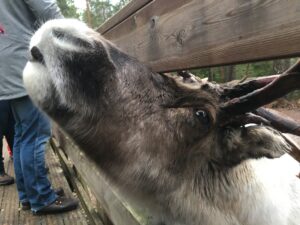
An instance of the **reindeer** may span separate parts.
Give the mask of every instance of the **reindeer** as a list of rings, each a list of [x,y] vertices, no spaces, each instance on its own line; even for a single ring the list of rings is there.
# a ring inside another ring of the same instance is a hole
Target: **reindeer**
[[[183,73],[179,76],[155,73],[138,61],[123,52],[99,34],[77,20],[64,19],[48,21],[33,35],[30,45],[30,58],[24,70],[24,83],[32,100],[70,135],[79,146],[98,166],[100,170],[131,204],[146,209],[153,218],[153,225],[300,225],[300,183],[296,176],[300,165],[287,154],[291,148],[279,131],[268,126],[265,118],[253,113],[255,109],[295,88],[299,88],[300,80],[298,64],[282,76],[273,76],[236,85],[220,85],[196,78],[188,73]],[[268,85],[274,82],[281,94],[271,91]]]

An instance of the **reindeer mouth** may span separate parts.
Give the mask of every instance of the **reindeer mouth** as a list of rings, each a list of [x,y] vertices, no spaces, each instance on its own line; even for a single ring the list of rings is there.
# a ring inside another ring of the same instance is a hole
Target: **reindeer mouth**
[[[220,107],[220,111],[218,117],[218,125],[221,127],[226,127],[230,126],[237,127],[244,127],[245,125],[250,123],[266,125],[272,127],[281,132],[294,134],[300,136],[300,123],[280,114],[274,110],[261,107],[283,96],[292,91],[300,88],[300,60],[295,65],[280,75],[276,75],[260,78],[232,86],[226,86],[222,87],[221,94],[222,103]],[[292,146],[291,155],[299,161],[300,161],[300,151],[296,144],[291,141],[287,136],[283,135],[284,139]]]

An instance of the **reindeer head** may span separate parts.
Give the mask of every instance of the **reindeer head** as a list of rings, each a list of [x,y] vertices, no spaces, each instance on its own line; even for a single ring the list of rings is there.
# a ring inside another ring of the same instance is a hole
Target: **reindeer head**
[[[174,185],[180,181],[180,174],[191,176],[203,166],[212,165],[217,168],[232,167],[249,158],[270,157],[280,157],[289,147],[277,131],[265,125],[245,126],[246,123],[265,123],[263,119],[248,112],[264,104],[256,99],[253,104],[247,94],[266,85],[276,78],[272,77],[233,86],[222,86],[197,78],[185,72],[178,76],[154,73],[135,59],[127,55],[84,24],[75,20],[53,20],[43,25],[32,38],[30,46],[31,57],[24,71],[24,83],[33,101],[74,138],[81,148],[113,178],[122,179],[120,173],[126,173],[127,177],[122,182],[128,182],[129,177],[143,181],[149,190],[154,190],[150,185],[163,186],[166,180]],[[246,98],[239,98],[245,94]]]

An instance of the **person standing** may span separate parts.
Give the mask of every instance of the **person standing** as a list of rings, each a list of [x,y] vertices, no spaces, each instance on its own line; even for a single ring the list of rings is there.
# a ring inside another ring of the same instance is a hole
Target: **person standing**
[[[0,100],[8,100],[13,113],[15,122],[14,158],[15,177],[20,201],[23,209],[31,209],[34,214],[42,214],[63,212],[75,209],[79,203],[74,199],[61,196],[51,188],[51,185],[47,177],[47,173],[45,167],[45,146],[51,135],[49,119],[35,107],[27,94],[23,85],[22,76],[22,72],[27,60],[29,42],[32,35],[39,25],[50,19],[61,18],[62,16],[54,0],[2,0],[0,3],[0,22],[1,26],[0,39]]]

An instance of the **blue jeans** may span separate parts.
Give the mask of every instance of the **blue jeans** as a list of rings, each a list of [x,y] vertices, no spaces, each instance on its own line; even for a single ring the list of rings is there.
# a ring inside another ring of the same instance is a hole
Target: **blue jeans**
[[[14,164],[17,188],[19,196],[20,202],[30,202],[32,211],[37,211],[55,201],[57,197],[54,191],[52,190],[51,185],[47,177],[47,173],[45,167],[45,146],[51,134],[49,121],[44,114],[43,114],[36,108],[28,97],[17,98],[10,101],[11,106],[15,120],[14,160]]]

